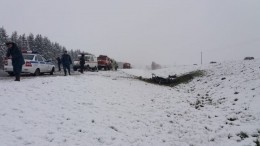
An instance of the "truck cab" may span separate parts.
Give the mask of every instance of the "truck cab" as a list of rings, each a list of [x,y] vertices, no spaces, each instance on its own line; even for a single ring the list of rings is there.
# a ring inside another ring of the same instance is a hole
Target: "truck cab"
[[[123,69],[131,69],[131,64],[129,63],[124,63],[123,65]]]
[[[101,70],[102,69],[107,70],[111,70],[112,69],[112,65],[111,60],[108,56],[104,55],[99,55],[98,60],[98,69]]]

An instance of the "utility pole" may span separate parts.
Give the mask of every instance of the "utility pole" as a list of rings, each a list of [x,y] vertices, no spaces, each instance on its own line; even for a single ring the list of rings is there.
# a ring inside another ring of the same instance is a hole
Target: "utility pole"
[[[201,52],[201,66],[202,64],[202,50]]]

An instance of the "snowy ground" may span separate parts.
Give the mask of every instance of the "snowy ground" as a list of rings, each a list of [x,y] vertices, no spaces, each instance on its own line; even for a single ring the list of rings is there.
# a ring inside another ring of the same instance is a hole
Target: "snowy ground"
[[[0,146],[21,146],[25,145],[40,146],[74,146],[119,145],[126,146],[130,145],[151,146],[171,145],[176,146],[205,146],[214,145],[218,146],[245,145],[257,145],[253,142],[260,137],[260,60],[242,61],[224,62],[220,64],[212,64],[208,66],[180,66],[152,71],[145,71],[136,69],[113,71],[88,72],[81,75],[22,78],[21,82],[14,82],[12,77],[0,81]],[[201,68],[208,72],[204,77],[196,78],[190,83],[177,86],[172,88],[150,84],[131,78],[133,76],[151,77],[152,72],[159,76],[177,75]],[[242,132],[249,137],[243,138],[238,134]]]

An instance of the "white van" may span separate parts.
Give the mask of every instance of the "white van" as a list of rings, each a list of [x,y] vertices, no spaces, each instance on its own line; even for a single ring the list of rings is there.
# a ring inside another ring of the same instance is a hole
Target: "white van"
[[[98,71],[98,66],[97,57],[95,55],[89,54],[85,54],[84,57],[85,57],[85,61],[84,70],[87,70]],[[79,69],[80,69],[80,63],[79,58],[81,57],[81,53],[80,55],[78,55],[77,61],[76,59],[73,63],[73,70],[76,71]]]

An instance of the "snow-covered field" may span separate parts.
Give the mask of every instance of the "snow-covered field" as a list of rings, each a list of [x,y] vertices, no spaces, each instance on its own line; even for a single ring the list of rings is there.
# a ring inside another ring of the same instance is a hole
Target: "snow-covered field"
[[[213,145],[217,146],[248,145],[252,146],[256,145],[255,141],[260,138],[260,59],[251,61],[241,61],[225,62],[203,66],[179,66],[152,71],[148,71],[133,69],[129,70],[90,72],[81,75],[26,78],[22,78],[21,82],[15,82],[10,78],[0,81],[0,146],[21,146],[25,145],[40,146],[76,146],[117,145],[128,146],[132,145],[151,146],[171,145],[176,146],[208,146]],[[146,83],[132,78],[132,75],[146,77],[151,77],[152,72],[159,76],[177,75],[197,69],[206,70],[206,75],[195,79],[189,83],[173,87],[167,87]]]

